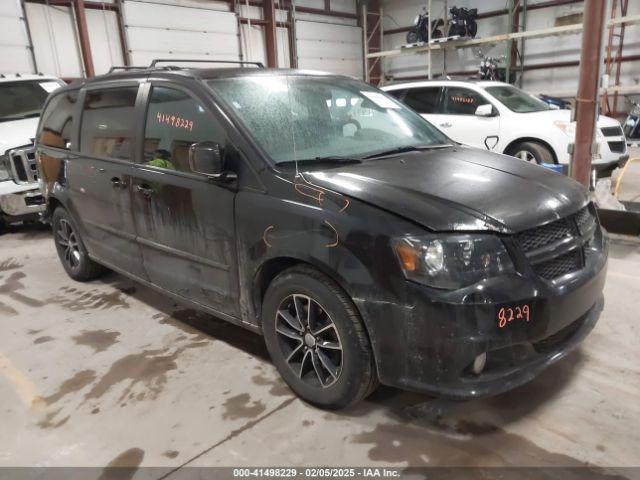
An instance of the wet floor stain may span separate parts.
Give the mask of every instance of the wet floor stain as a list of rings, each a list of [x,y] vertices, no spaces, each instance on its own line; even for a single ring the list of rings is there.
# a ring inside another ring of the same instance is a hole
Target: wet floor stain
[[[60,427],[66,423],[69,420],[70,416],[67,416],[61,419],[54,418],[60,413],[62,409],[58,409],[47,413],[43,419],[37,423],[38,427],[45,429],[55,429]]]
[[[183,310],[178,310],[168,315],[160,313],[153,316],[152,318],[158,320],[161,325],[169,325],[176,328],[182,332],[190,336],[194,336],[198,339],[209,339],[211,338],[199,331],[206,326],[210,317],[209,315],[189,309],[181,309]]]
[[[263,374],[258,374],[251,377],[254,384],[262,386],[270,386],[269,393],[275,396],[293,396],[293,393],[284,381],[280,377],[276,378],[270,378]]]
[[[35,344],[40,344],[49,342],[53,340],[54,340],[54,338],[50,336],[43,336],[37,338],[32,342]]]
[[[113,363],[110,368],[100,379],[85,396],[85,401],[100,398],[113,388],[121,384],[125,386],[116,403],[120,403],[128,398],[132,400],[155,399],[164,389],[167,383],[169,372],[177,369],[176,359],[187,349],[197,348],[206,346],[209,342],[193,342],[175,349],[172,353],[169,349],[144,350],[139,353],[126,355]],[[142,391],[133,391],[137,388]]]
[[[7,278],[1,277],[2,283],[0,283],[0,294],[8,297],[24,305],[37,308],[42,307],[45,303],[37,299],[32,298],[20,292],[26,287],[22,281],[26,276],[22,271],[17,271],[10,274]]]
[[[17,261],[18,260],[12,257],[7,259],[0,262],[0,272],[5,272],[10,270],[14,270],[23,267],[23,265]]]
[[[179,452],[174,450],[166,450],[162,455],[170,459],[172,459],[176,458],[179,454]]]
[[[78,289],[74,287],[65,286],[60,288],[60,294],[50,299],[49,302],[58,304],[67,309],[74,312],[86,310],[103,310],[126,309],[130,308],[125,295],[119,290],[108,292],[103,292],[96,289],[87,291]]]
[[[1,302],[0,303],[0,313],[1,315],[10,316],[18,315],[18,311],[16,310],[12,307],[8,305]]]
[[[63,397],[81,390],[92,383],[96,378],[96,373],[94,370],[86,369],[76,373],[70,378],[64,381],[58,388],[56,392],[43,398],[46,404],[50,405],[57,402]]]
[[[139,448],[132,448],[123,452],[109,462],[102,472],[98,480],[129,480],[133,478],[137,470],[144,458],[145,452]]]
[[[96,353],[104,351],[119,341],[117,339],[121,333],[107,330],[84,330],[79,334],[72,337],[72,338],[77,345],[81,345],[89,347],[93,349],[95,354]]]
[[[255,418],[265,411],[266,407],[262,401],[251,401],[250,394],[244,393],[229,398],[223,403],[224,412],[222,416],[224,420],[248,419]]]

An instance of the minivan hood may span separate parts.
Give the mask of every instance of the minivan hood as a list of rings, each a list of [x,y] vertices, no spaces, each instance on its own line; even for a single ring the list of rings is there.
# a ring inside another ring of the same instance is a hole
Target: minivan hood
[[[18,147],[31,144],[32,140],[35,136],[39,120],[37,116],[36,118],[32,118],[2,122],[0,122],[0,156],[8,150]]]
[[[587,192],[581,185],[565,176],[511,157],[468,147],[457,146],[444,149],[407,153],[319,171],[314,169],[306,173],[315,184],[363,201],[402,216],[435,231],[490,230],[506,233],[512,233],[543,224],[574,213],[588,202]]]

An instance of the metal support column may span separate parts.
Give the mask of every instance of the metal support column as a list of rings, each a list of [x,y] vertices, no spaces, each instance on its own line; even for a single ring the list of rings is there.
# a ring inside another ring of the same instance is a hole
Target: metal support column
[[[76,19],[79,39],[86,76],[91,77],[95,75],[94,67],[91,49],[85,11],[85,0],[75,0],[73,4],[76,9]]]
[[[264,18],[266,21],[264,28],[267,59],[267,65],[271,68],[278,68],[277,47],[277,41],[276,18],[274,0],[264,0],[263,7]]]
[[[575,119],[577,123],[576,128],[575,144],[572,154],[570,169],[570,176],[587,187],[590,182],[592,154],[594,154],[594,143],[598,105],[597,101],[601,60],[601,53],[605,20],[605,2],[601,0],[585,0],[584,9],[578,93],[576,99]]]

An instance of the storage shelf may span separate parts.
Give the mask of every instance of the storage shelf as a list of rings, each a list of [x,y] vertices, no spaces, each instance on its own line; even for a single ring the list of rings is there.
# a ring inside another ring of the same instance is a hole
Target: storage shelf
[[[433,42],[429,44],[416,46],[399,48],[377,52],[368,53],[366,58],[385,58],[426,53],[439,50],[465,48],[486,44],[493,44],[513,40],[541,38],[555,36],[570,35],[580,33],[582,29],[582,24],[574,24],[568,25],[536,30],[503,34],[480,38],[452,40],[444,42]],[[629,25],[640,23],[640,15],[632,15],[621,17],[608,20],[606,26],[622,24]]]

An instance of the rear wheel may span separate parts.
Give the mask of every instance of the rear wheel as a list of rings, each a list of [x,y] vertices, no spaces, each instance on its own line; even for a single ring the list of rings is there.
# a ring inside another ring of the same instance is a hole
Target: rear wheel
[[[274,364],[291,389],[304,400],[322,408],[335,409],[344,408],[360,401],[377,387],[377,379],[371,347],[359,315],[351,301],[333,281],[311,267],[292,267],[275,278],[267,290],[263,306],[262,323],[266,344]]]
[[[74,280],[83,282],[93,280],[106,272],[106,269],[89,258],[86,248],[81,238],[75,223],[67,211],[63,207],[58,207],[55,211],[52,217],[52,227],[56,249],[61,262],[68,275]]]
[[[555,163],[554,160],[553,155],[549,149],[540,143],[528,141],[518,143],[509,149],[508,154],[515,157],[528,162],[537,164],[548,163]]]

